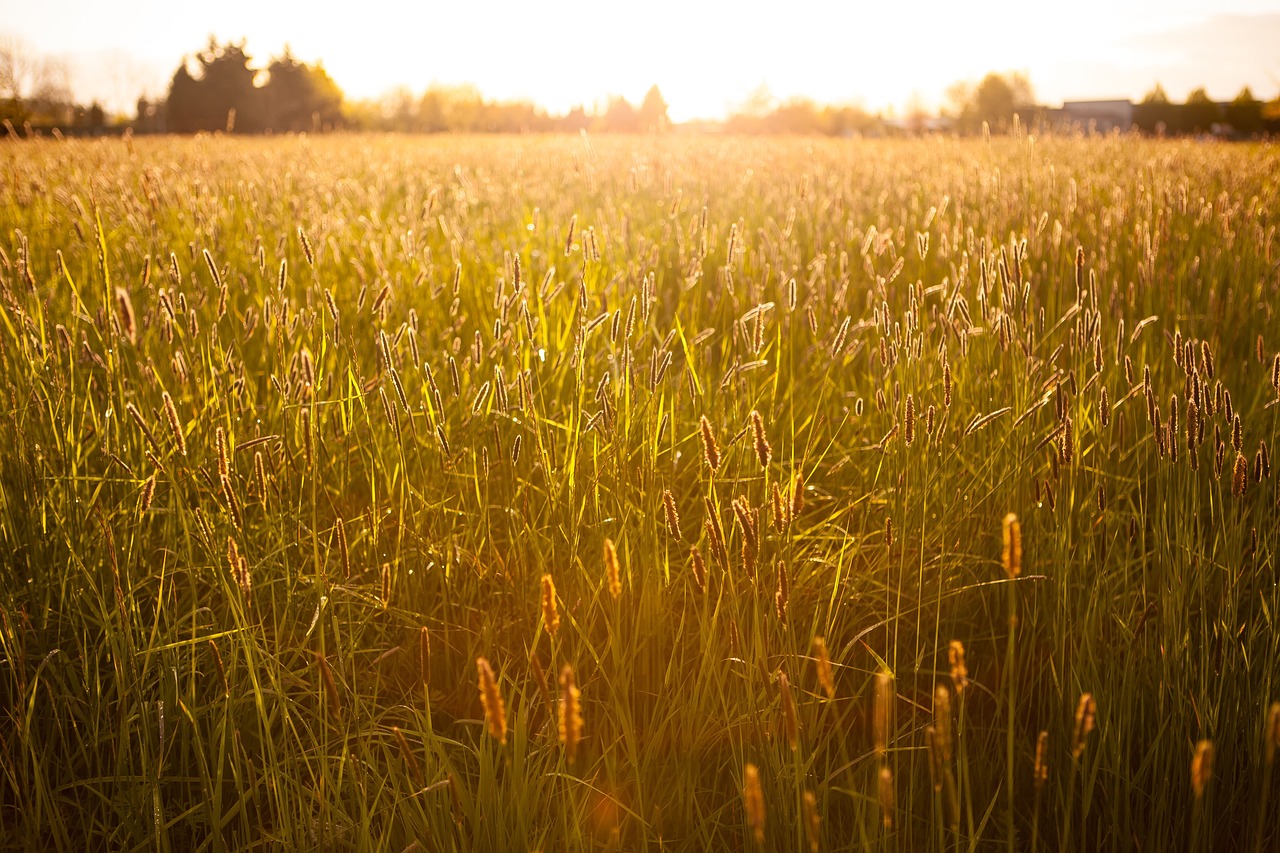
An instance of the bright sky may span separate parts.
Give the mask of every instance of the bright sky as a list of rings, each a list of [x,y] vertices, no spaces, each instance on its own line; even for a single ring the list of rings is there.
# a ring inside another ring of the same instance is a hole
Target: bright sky
[[[1026,72],[1041,103],[1088,97],[1140,97],[1158,81],[1175,100],[1202,84],[1215,99],[1230,99],[1246,84],[1263,100],[1280,94],[1280,0],[1076,0],[1068,5],[1011,0],[879,0],[875,2],[659,0],[628,4],[555,0],[418,0],[409,3],[390,0],[224,0],[196,3],[153,0],[0,0],[0,37],[18,37],[34,53],[66,60],[76,96],[130,109],[140,90],[162,96],[182,55],[200,50],[211,33],[221,40],[247,38],[247,51],[263,64],[287,42],[300,60],[321,60],[350,98],[377,97],[402,84],[418,92],[431,83],[474,83],[487,98],[529,98],[557,113],[620,93],[637,104],[651,84],[660,85],[674,120],[721,116],[764,85],[777,98],[804,95],[823,102],[853,102],[877,110],[919,100],[928,106],[943,102],[945,89],[956,80],[976,80],[989,70]]]

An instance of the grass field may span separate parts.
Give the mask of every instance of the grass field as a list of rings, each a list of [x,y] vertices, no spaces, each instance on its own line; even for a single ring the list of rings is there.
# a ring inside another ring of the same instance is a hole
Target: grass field
[[[1278,495],[1269,455],[1280,434],[1279,149],[1130,139],[1060,140],[1024,136],[986,141],[817,142],[671,138],[328,138],[9,142],[0,155],[0,846],[36,850],[970,850],[1275,850],[1280,845]]]

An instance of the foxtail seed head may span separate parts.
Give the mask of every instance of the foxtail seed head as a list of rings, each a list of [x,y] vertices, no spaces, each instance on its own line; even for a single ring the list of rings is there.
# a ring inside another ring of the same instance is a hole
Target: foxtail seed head
[[[183,457],[187,456],[187,447],[185,438],[175,405],[170,395],[166,390],[163,394],[163,406],[167,423],[175,440],[179,452]]]
[[[818,682],[830,700],[834,699],[835,689],[832,668],[825,640],[822,636],[815,636],[813,642],[813,652],[816,666]]]
[[[487,659],[479,656],[476,661],[479,679],[479,690],[487,727],[491,736],[505,746],[507,732],[507,725],[505,704],[500,693],[494,673]]]
[[[1004,569],[1009,578],[1020,577],[1022,564],[1022,548],[1020,524],[1015,513],[1008,513],[1003,520],[1003,552],[1002,557]]]
[[[541,577],[541,603],[544,627],[547,633],[553,638],[557,635],[560,622],[556,599],[556,589],[551,575],[544,573]]]
[[[662,498],[665,522],[668,532],[674,538],[681,539],[679,516],[676,507],[674,497],[669,489],[663,492]]]
[[[1072,759],[1078,761],[1086,748],[1089,735],[1095,727],[1096,709],[1096,703],[1091,693],[1086,692],[1080,697],[1075,715],[1075,722],[1072,743]]]
[[[721,452],[715,437],[713,427],[705,415],[700,418],[700,431],[703,448],[704,461],[713,473],[718,471],[721,463]]]
[[[892,829],[894,825],[895,799],[894,780],[892,772],[888,766],[880,768],[878,790],[883,822],[885,829]]]
[[[793,751],[798,748],[798,736],[799,724],[796,705],[789,679],[785,672],[780,672],[779,677],[779,687],[781,699],[783,723],[783,729],[788,743]]]
[[[752,830],[755,841],[759,845],[764,844],[765,814],[765,804],[757,766],[748,762],[744,769],[743,797],[747,821]]]
[[[750,418],[755,450],[759,462],[762,468],[767,468],[772,456],[772,451],[766,437],[762,418],[758,411],[752,410]]]
[[[958,640],[953,640],[949,642],[948,653],[948,658],[950,670],[950,674],[957,696],[961,695],[967,683],[968,672],[966,664],[964,644]]]
[[[692,570],[695,582],[700,592],[705,592],[707,588],[707,575],[705,563],[702,554],[696,545],[693,545],[690,553]]]
[[[821,818],[819,813],[815,794],[811,791],[805,790],[803,796],[803,802],[804,822],[810,853],[818,853],[820,846]]]
[[[892,675],[886,672],[882,672],[876,675],[873,716],[873,734],[875,750],[878,755],[883,756],[887,754],[887,747],[892,721],[893,704],[895,696],[894,679]]]
[[[570,664],[566,663],[560,675],[560,698],[558,720],[559,739],[565,749],[568,763],[574,762],[583,731],[583,719],[581,709],[580,690],[577,686],[574,672]]]
[[[1197,743],[1191,764],[1191,776],[1193,791],[1197,801],[1201,800],[1213,774],[1213,767],[1214,753],[1212,740],[1202,739]]]
[[[611,539],[605,538],[603,546],[603,556],[609,592],[615,600],[620,596],[622,590],[619,560],[615,546]]]
[[[941,760],[946,763],[951,760],[953,752],[952,727],[952,714],[950,696],[950,692],[945,685],[939,684],[935,690],[934,713],[934,727]]]

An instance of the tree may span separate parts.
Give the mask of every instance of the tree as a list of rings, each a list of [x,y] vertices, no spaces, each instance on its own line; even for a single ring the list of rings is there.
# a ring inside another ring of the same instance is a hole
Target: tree
[[[1206,133],[1211,131],[1214,124],[1220,122],[1222,118],[1221,112],[1217,104],[1211,100],[1204,88],[1198,88],[1189,94],[1184,109],[1184,130],[1196,133]]]
[[[31,93],[40,69],[40,61],[26,42],[19,38],[10,35],[0,39],[0,96],[10,100],[21,101]]]
[[[668,113],[668,105],[661,94],[657,85],[653,85],[646,94],[638,111],[638,117],[641,128],[648,131],[662,131],[667,129],[670,124]]]
[[[1226,109],[1226,120],[1236,131],[1242,134],[1253,134],[1261,131],[1263,127],[1263,119],[1262,114],[1263,104],[1255,98],[1249,87],[1246,85]]]
[[[1158,82],[1134,108],[1134,124],[1145,133],[1158,134],[1175,129],[1170,126],[1177,122],[1176,107],[1172,105],[1163,87]]]
[[[211,36],[207,48],[196,56],[199,66],[199,76],[191,75],[185,60],[175,73],[169,92],[169,128],[176,132],[217,131],[255,132],[264,128],[261,93],[255,85],[256,71],[250,67],[250,58],[244,50],[244,42],[221,45]]]
[[[980,129],[984,124],[994,132],[1000,132],[1010,128],[1015,114],[1033,108],[1034,98],[1029,80],[1022,73],[1012,72],[1004,75],[992,72],[988,74],[975,88],[953,86],[947,91],[951,100],[962,99],[958,123],[962,130],[974,132]]]
[[[311,65],[296,61],[287,45],[281,57],[273,59],[267,70],[268,78],[261,91],[262,122],[265,129],[286,132],[302,132],[334,127],[342,122],[342,92],[329,76],[321,64]]]
[[[624,98],[620,96],[611,97],[602,120],[604,131],[633,133],[640,129],[640,119],[634,106]]]
[[[175,72],[171,82],[165,108],[167,129],[179,133],[191,133],[202,129],[201,122],[200,86],[188,69],[185,59]]]

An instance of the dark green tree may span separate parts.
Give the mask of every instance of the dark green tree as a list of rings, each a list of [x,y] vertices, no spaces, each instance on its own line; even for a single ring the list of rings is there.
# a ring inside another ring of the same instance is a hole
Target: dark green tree
[[[1158,134],[1177,130],[1170,125],[1174,122],[1176,108],[1171,103],[1163,87],[1158,83],[1134,108],[1134,122],[1141,131],[1150,134]]]
[[[261,93],[254,83],[257,73],[250,65],[250,58],[244,50],[243,42],[221,45],[211,37],[207,48],[196,56],[199,66],[199,75],[193,75],[187,70],[185,61],[175,73],[169,92],[169,129],[179,132],[210,131],[256,132],[264,129]]]
[[[1226,120],[1237,132],[1246,135],[1260,132],[1263,128],[1263,103],[1255,98],[1250,88],[1246,85],[1226,109]]]
[[[1219,107],[1208,95],[1204,88],[1198,88],[1189,94],[1184,109],[1183,123],[1185,131],[1196,133],[1207,133],[1211,131],[1213,125],[1222,121],[1222,112]]]
[[[264,128],[280,132],[295,132],[318,131],[335,127],[342,123],[342,92],[329,76],[321,64],[309,65],[296,60],[287,45],[284,54],[272,60],[267,69],[267,81],[261,90],[262,123]]]

